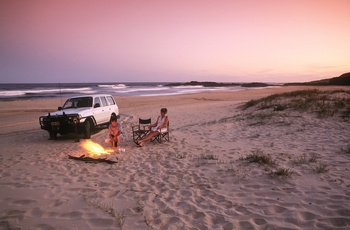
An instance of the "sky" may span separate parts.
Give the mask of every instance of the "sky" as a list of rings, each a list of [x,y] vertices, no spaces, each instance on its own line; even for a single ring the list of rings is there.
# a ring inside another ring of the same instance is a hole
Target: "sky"
[[[134,82],[184,82],[193,81],[240,82],[303,82],[339,76],[350,71],[350,1],[346,0],[185,0],[101,0],[61,0],[57,1],[37,0],[0,0],[0,83]]]

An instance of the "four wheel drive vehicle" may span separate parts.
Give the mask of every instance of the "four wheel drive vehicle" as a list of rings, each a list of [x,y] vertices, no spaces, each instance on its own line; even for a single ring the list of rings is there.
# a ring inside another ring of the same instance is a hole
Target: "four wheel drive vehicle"
[[[104,95],[100,94],[98,95],[94,95],[82,96],[70,98],[64,103],[63,107],[58,107],[58,111],[48,113],[48,114],[39,118],[40,128],[48,131],[50,135],[50,139],[56,138],[58,133],[62,135],[73,133],[79,134],[83,132],[84,138],[89,139],[92,131],[95,127],[105,125],[109,123],[112,116],[120,117],[118,107],[114,99],[111,95]]]

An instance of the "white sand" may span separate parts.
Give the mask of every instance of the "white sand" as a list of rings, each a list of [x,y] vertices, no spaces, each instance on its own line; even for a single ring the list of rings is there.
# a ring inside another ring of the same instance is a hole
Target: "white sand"
[[[117,164],[100,163],[96,164],[68,159],[67,154],[79,156],[87,153],[80,144],[74,142],[72,136],[60,136],[56,141],[48,140],[47,132],[39,129],[38,117],[48,111],[54,110],[59,104],[59,100],[8,102],[0,102],[0,229],[350,229],[350,154],[345,151],[350,145],[350,121],[345,122],[337,117],[318,119],[311,113],[281,112],[270,119],[249,118],[248,111],[244,112],[237,108],[242,102],[276,93],[311,87],[283,87],[273,89],[249,90],[242,92],[222,92],[154,98],[150,97],[117,97],[126,135],[123,145],[125,152],[115,152],[107,157],[112,160],[120,159]],[[160,144],[156,142],[146,143],[141,149],[132,142],[131,125],[137,123],[139,117],[157,119],[160,107],[167,107],[171,125],[171,141]],[[277,163],[272,166],[261,165],[241,159],[253,153],[269,154]],[[290,177],[285,178],[270,175],[279,168],[289,169],[293,171]],[[103,130],[92,136],[91,140],[104,146],[104,141],[107,131]],[[328,171],[319,174],[314,171],[323,164]],[[297,162],[302,157],[309,159],[314,158],[315,162]]]

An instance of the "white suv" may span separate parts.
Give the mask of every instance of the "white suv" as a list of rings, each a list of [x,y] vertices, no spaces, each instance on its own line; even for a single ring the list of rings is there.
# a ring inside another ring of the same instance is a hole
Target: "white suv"
[[[89,139],[94,128],[98,126],[107,125],[110,121],[111,117],[116,116],[114,117],[120,118],[119,111],[117,104],[112,96],[99,94],[100,95],[91,95],[75,97],[70,98],[64,103],[63,107],[58,107],[58,111],[48,113],[48,114],[39,118],[40,128],[48,131],[50,135],[50,139],[55,139],[58,133],[62,135],[70,133],[76,133],[76,135],[83,132],[84,138]]]

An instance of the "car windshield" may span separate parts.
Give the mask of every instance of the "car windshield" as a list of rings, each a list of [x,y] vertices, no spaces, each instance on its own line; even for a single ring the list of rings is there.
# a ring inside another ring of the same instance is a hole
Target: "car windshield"
[[[80,97],[78,98],[74,98],[68,99],[65,103],[62,108],[64,109],[71,108],[91,107],[92,107],[92,97]]]

